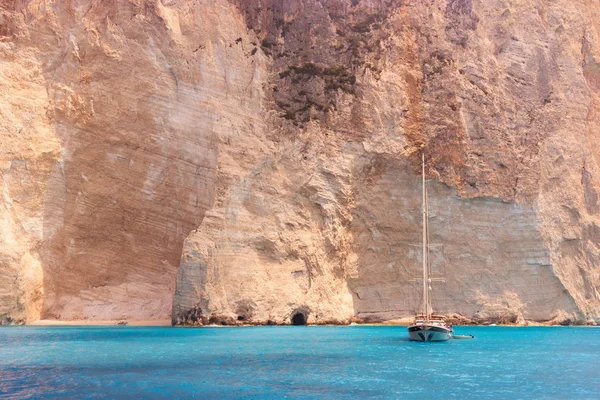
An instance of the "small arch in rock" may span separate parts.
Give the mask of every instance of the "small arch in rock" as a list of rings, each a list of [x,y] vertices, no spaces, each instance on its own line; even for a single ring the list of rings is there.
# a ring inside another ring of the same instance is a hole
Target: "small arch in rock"
[[[307,325],[307,313],[303,310],[295,310],[292,314],[291,320],[291,324],[294,325]]]

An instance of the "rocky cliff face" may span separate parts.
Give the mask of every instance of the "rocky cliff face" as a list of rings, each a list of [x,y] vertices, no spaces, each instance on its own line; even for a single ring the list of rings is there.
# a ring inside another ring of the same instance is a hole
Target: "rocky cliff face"
[[[253,152],[246,144],[247,132],[220,149],[218,160],[244,151],[252,168],[224,162],[216,182],[227,182],[198,230],[187,238],[179,273],[173,316],[174,323],[244,320],[287,324],[295,313],[304,313],[311,322],[348,321],[355,317],[375,321],[413,315],[421,303],[419,286],[410,280],[419,274],[420,209],[419,156],[425,150],[430,188],[432,241],[442,244],[432,250],[434,273],[446,277],[446,284],[436,289],[434,303],[438,312],[457,312],[477,320],[514,321],[530,320],[580,321],[599,318],[596,194],[597,167],[593,145],[597,89],[593,76],[596,8],[570,2],[553,3],[444,1],[425,2],[299,1],[291,2],[241,2],[237,5],[248,26],[248,40],[259,42],[266,61],[266,130],[252,133],[270,148]]]
[[[219,97],[227,97],[223,67],[227,60],[225,45],[216,49],[208,47],[213,37],[219,42],[223,32],[209,22],[221,19],[227,25],[227,13],[219,14],[220,7],[198,7],[193,13],[182,4],[180,12],[190,17],[179,22],[177,13],[159,3],[109,2],[16,2],[3,2],[0,22],[3,100],[0,121],[3,132],[2,157],[3,196],[1,214],[3,228],[0,271],[2,275],[0,315],[29,320],[41,317],[63,319],[168,318],[183,239],[198,224],[213,201],[216,160],[215,132],[225,129],[218,120]],[[218,58],[210,58],[206,53],[224,51]]]
[[[310,323],[348,322],[352,319],[381,320],[412,315],[420,306],[420,289],[411,279],[420,274],[420,153],[425,151],[432,215],[433,271],[447,281],[435,290],[434,309],[486,321],[600,321],[600,226],[598,198],[599,153],[593,145],[599,132],[600,56],[600,4],[580,1],[456,0],[414,1],[357,0],[215,1],[174,1],[82,2],[0,1],[1,162],[0,318],[22,320],[41,318],[162,318],[172,313],[173,323],[235,322],[286,323],[299,314]]]

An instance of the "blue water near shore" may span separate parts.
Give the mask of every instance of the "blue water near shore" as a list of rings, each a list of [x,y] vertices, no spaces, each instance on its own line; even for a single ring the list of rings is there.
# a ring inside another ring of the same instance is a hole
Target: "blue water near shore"
[[[600,328],[572,327],[456,327],[457,334],[475,334],[474,340],[453,340],[442,343],[421,343],[408,341],[406,327],[349,326],[345,327],[253,327],[231,328],[112,327],[0,327],[0,398],[201,398],[247,398],[258,399],[303,398],[355,399],[360,398],[528,398],[600,398]]]

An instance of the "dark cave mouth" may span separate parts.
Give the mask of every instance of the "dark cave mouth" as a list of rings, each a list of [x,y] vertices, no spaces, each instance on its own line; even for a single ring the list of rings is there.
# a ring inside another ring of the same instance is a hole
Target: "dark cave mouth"
[[[307,317],[304,311],[296,310],[292,315],[291,320],[291,324],[296,326],[307,325]]]

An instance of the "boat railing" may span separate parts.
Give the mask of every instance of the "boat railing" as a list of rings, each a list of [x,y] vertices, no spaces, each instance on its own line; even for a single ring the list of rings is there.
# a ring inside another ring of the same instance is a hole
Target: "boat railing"
[[[444,317],[439,315],[433,315],[433,314],[429,316],[429,320],[434,320],[443,321],[444,319]],[[415,316],[415,320],[418,321],[422,320],[426,320],[426,318],[424,315],[420,314]]]

